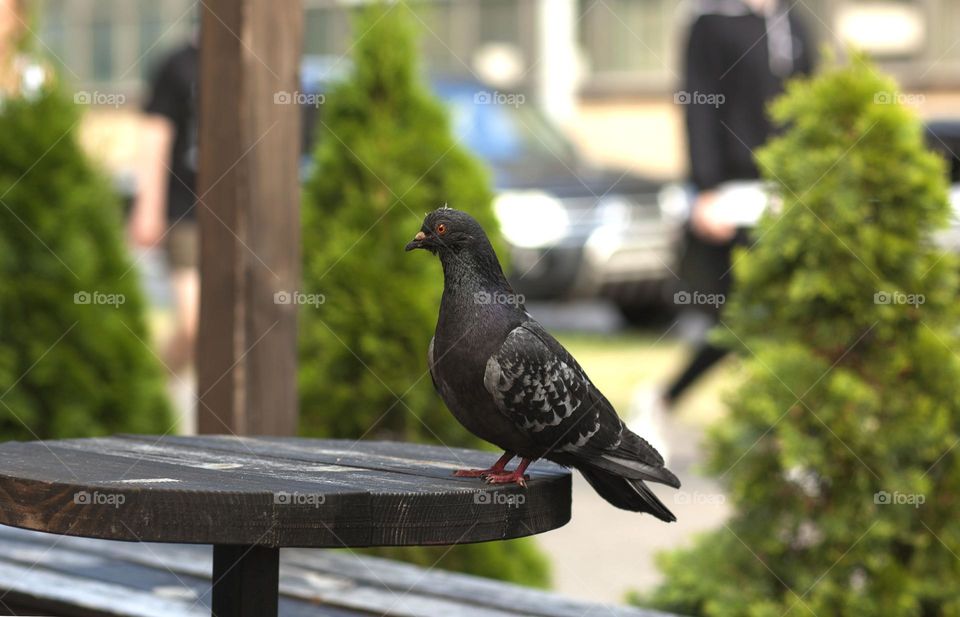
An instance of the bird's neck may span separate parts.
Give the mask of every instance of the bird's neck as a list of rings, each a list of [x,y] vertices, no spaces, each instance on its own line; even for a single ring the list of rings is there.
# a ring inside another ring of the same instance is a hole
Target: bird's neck
[[[495,254],[492,249],[488,252],[473,252],[465,251],[442,253],[440,257],[444,275],[444,296],[453,295],[469,295],[481,292],[493,292],[512,293],[511,288],[505,277]]]

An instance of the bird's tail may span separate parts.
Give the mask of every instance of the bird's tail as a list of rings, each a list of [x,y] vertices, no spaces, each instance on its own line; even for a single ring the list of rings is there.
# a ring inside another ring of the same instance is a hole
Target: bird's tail
[[[606,500],[613,505],[622,509],[637,512],[646,512],[665,522],[676,522],[676,517],[660,500],[650,489],[643,480],[627,478],[609,471],[590,466],[580,466],[579,470],[592,487]]]

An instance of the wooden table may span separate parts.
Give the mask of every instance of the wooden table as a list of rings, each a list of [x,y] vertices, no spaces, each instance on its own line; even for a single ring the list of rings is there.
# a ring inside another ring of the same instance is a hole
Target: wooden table
[[[117,540],[213,544],[213,614],[220,617],[277,615],[279,547],[350,547],[454,544],[514,538],[555,529],[570,520],[570,472],[544,461],[531,468],[527,487],[488,485],[478,480],[451,477],[457,467],[488,467],[498,455],[479,451],[398,443],[277,438],[121,436],[117,437],[0,444],[0,524],[66,535]]]

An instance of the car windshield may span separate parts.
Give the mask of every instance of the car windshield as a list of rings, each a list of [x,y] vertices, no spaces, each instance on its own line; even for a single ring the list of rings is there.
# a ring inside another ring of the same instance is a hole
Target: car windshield
[[[431,80],[432,89],[449,109],[454,131],[459,141],[467,148],[498,170],[509,170],[529,179],[546,175],[564,175],[580,165],[576,149],[559,128],[546,117],[534,103],[525,100],[523,95],[498,92],[488,89],[478,82],[441,79]],[[301,85],[305,93],[322,93],[329,89],[333,82],[346,78],[352,69],[349,62],[318,56],[306,56],[301,67]],[[310,151],[316,125],[323,106],[305,107],[304,140],[306,152]]]
[[[561,164],[571,167],[575,165],[576,159],[574,148],[560,130],[555,126],[531,103],[520,102],[511,95],[499,95],[510,102],[480,102],[476,100],[476,90],[452,92],[440,88],[440,93],[450,108],[454,131],[459,139],[471,150],[493,164],[521,164],[540,167],[549,167]]]

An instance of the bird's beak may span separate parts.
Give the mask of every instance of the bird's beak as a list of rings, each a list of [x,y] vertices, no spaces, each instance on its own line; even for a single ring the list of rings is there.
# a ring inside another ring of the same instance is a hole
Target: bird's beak
[[[423,248],[423,242],[426,238],[426,234],[422,231],[420,231],[415,235],[414,239],[405,246],[405,251],[410,251],[419,248]]]

